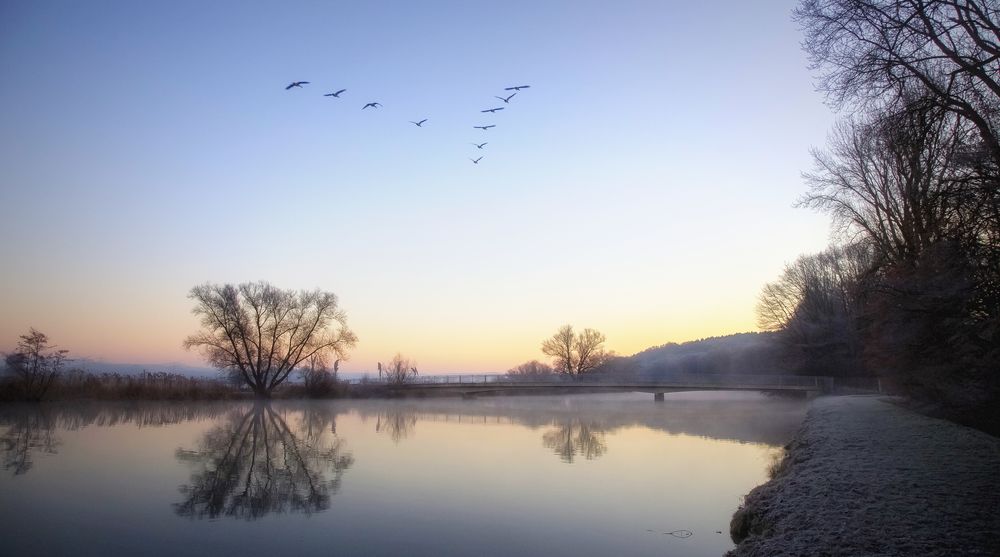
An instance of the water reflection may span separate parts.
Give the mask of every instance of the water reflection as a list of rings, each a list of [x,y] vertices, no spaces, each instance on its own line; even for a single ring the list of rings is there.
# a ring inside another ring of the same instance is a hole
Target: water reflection
[[[15,555],[163,555],[224,552],[274,557],[294,546],[296,555],[327,555],[331,550],[370,555],[553,555],[721,555],[732,547],[724,532],[740,496],[762,481],[771,447],[784,445],[801,422],[806,404],[758,397],[672,398],[656,404],[649,395],[580,395],[475,399],[280,401],[258,406],[249,401],[214,403],[109,403],[0,405],[0,553]],[[696,533],[686,541],[659,534],[681,528]],[[268,522],[267,535],[248,535],[260,522]]]
[[[761,397],[743,396],[731,399],[678,397],[662,405],[645,400],[630,400],[626,405],[620,400],[580,397],[526,397],[481,399],[472,401],[449,399],[409,401],[362,401],[344,405],[367,423],[373,420],[375,432],[387,435],[396,444],[413,435],[421,422],[442,422],[464,424],[512,424],[543,430],[541,444],[551,450],[564,462],[572,463],[581,458],[588,460],[598,459],[608,452],[606,437],[623,428],[639,426],[674,434],[683,434],[706,438],[772,445],[782,445],[803,417],[804,406],[801,400],[769,400]]]
[[[397,445],[415,434],[421,422],[449,422],[465,424],[513,424],[541,430],[540,442],[566,463],[600,458],[609,451],[605,437],[624,427],[641,426],[669,433],[781,446],[801,420],[804,406],[800,401],[764,400],[669,400],[663,405],[644,400],[606,400],[582,397],[526,397],[467,400],[450,399],[346,402],[334,404],[273,403],[286,411],[294,410],[296,422],[290,427],[282,413],[269,406],[252,406],[245,403],[98,402],[34,405],[0,405],[0,426],[7,426],[0,436],[4,470],[18,476],[31,471],[37,454],[56,454],[60,445],[59,431],[75,431],[89,426],[106,427],[125,425],[160,427],[193,421],[220,420],[224,423],[205,436],[197,450],[179,449],[176,457],[204,469],[186,488],[188,499],[178,512],[187,516],[260,515],[263,504],[274,509],[312,511],[323,509],[351,461],[336,433],[336,414],[353,413]],[[227,486],[235,488],[225,477],[236,475],[244,493],[233,501],[230,495],[213,494]],[[312,468],[278,460],[287,455],[301,457],[295,462],[316,463]],[[273,492],[293,486],[306,491],[276,497]],[[332,478],[314,486],[309,480],[330,473]]]
[[[392,441],[396,444],[410,436],[414,431],[418,418],[418,413],[395,410],[390,411],[379,412],[376,418],[376,422],[375,429],[376,433],[383,433],[388,435]]]
[[[33,465],[33,454],[40,451],[51,454],[55,454],[60,441],[54,435],[55,424],[51,416],[47,411],[18,413],[4,423],[9,427],[0,439],[0,444],[4,453],[3,464],[4,469],[10,471],[15,475],[20,475],[29,471]]]
[[[304,410],[299,436],[294,433],[283,416],[269,404],[256,404],[247,411],[233,411],[221,424],[204,434],[197,449],[179,448],[176,452],[177,459],[197,467],[189,483],[179,489],[185,499],[173,507],[178,515],[195,518],[232,517],[251,520],[260,518],[270,513],[299,512],[310,514],[328,509],[332,495],[339,489],[343,474],[353,463],[353,457],[345,451],[343,442],[336,434],[334,413],[321,407],[311,407]]]
[[[194,404],[188,403],[139,402],[92,402],[44,404],[20,404],[0,405],[0,425],[8,428],[0,437],[0,448],[3,452],[3,467],[16,475],[26,474],[34,466],[34,456],[38,454],[57,454],[61,441],[55,431],[75,431],[89,426],[106,427],[131,424],[140,427],[158,427],[191,421],[216,418],[231,406],[221,403]]]
[[[579,420],[570,420],[559,424],[553,429],[543,434],[542,439],[545,447],[553,450],[565,463],[573,463],[577,456],[581,456],[588,460],[599,458],[607,451],[607,445],[605,441],[605,432],[600,424],[593,422],[586,422]]]

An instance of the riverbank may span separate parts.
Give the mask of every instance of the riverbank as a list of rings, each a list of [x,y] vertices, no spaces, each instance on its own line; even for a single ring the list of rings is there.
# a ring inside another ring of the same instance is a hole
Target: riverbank
[[[946,421],[921,415],[879,397],[858,396],[817,398],[771,481],[752,490],[733,518],[731,533],[738,546],[728,554],[735,557],[790,555],[849,555],[908,556],[1000,555],[1000,438]]]

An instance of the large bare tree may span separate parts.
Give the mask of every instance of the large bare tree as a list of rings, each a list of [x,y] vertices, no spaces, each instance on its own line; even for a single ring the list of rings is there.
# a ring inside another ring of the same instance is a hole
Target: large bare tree
[[[542,342],[542,352],[554,359],[554,369],[560,373],[571,375],[579,375],[592,371],[606,361],[612,355],[604,350],[603,345],[606,339],[603,334],[593,329],[585,329],[579,334],[574,333],[572,325],[564,325],[551,337]]]
[[[551,337],[542,342],[541,350],[544,354],[553,358],[554,364],[553,366],[557,372],[565,374],[571,374],[575,368],[576,357],[574,350],[574,341],[575,335],[571,325],[564,325]]]
[[[356,344],[357,337],[346,325],[346,315],[338,306],[337,297],[331,292],[282,290],[265,282],[253,282],[236,285],[206,284],[192,288],[189,297],[197,303],[193,312],[201,317],[202,330],[184,340],[184,347],[200,349],[212,365],[223,371],[240,378],[260,397],[269,397],[274,388],[283,383],[300,364],[318,355],[334,354],[338,358],[346,358],[348,350]]]
[[[1000,161],[1000,5],[996,0],[803,0],[794,15],[805,34],[804,47],[812,62],[812,68],[819,71],[819,87],[835,106],[862,106],[880,108],[894,104],[915,90],[925,91],[941,106],[973,123],[978,130],[984,151],[997,165]]]
[[[893,263],[914,261],[928,247],[943,240],[963,234],[963,230],[978,225],[984,215],[983,204],[971,202],[967,172],[954,163],[969,133],[968,126],[924,97],[912,100],[898,111],[862,118],[853,118],[842,121],[830,137],[830,152],[813,150],[816,169],[804,176],[811,187],[801,204],[829,212],[851,239],[863,238],[873,243],[881,254]]]

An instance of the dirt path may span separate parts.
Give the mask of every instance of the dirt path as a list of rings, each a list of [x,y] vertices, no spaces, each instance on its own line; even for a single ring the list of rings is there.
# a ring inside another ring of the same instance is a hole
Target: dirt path
[[[790,448],[784,464],[774,480],[755,489],[746,498],[746,506],[733,516],[733,534],[750,534],[729,555],[740,556],[813,555],[919,556],[1000,555],[1000,439],[950,422],[926,417],[875,397],[829,397],[816,400]]]

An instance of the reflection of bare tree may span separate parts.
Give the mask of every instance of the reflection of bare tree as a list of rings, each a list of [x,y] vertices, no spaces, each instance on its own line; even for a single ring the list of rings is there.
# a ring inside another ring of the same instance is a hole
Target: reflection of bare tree
[[[41,451],[56,455],[60,441],[56,430],[72,431],[91,426],[104,427],[133,424],[139,427],[157,427],[191,420],[211,418],[219,415],[226,406],[214,404],[192,404],[137,402],[121,403],[76,402],[67,404],[25,405],[0,405],[0,425],[8,428],[0,436],[0,448],[3,452],[3,467],[17,475],[27,473],[33,466],[32,455]]]
[[[17,414],[15,418],[7,422],[8,428],[0,439],[0,445],[4,453],[3,465],[5,470],[11,470],[15,476],[28,472],[33,465],[32,455],[36,452],[43,451],[50,454],[54,454],[59,443],[58,439],[54,436],[55,422],[48,413],[39,411]]]
[[[378,413],[376,424],[376,433],[387,433],[394,443],[398,443],[409,436],[413,431],[417,422],[417,417],[416,413],[392,409],[385,412]]]
[[[205,518],[229,516],[253,520],[272,512],[319,512],[328,508],[331,496],[339,489],[342,475],[353,463],[352,455],[344,452],[343,442],[333,434],[333,415],[329,416],[331,435],[325,436],[326,424],[318,424],[323,419],[307,411],[302,424],[306,431],[300,438],[292,431],[283,417],[273,410],[269,403],[256,404],[249,412],[235,412],[221,425],[207,432],[196,450],[177,449],[177,458],[201,466],[191,477],[190,484],[179,488],[185,499],[174,506],[176,513],[182,516]]]
[[[557,423],[555,428],[543,434],[543,446],[554,450],[564,462],[572,463],[579,454],[588,460],[599,458],[606,452],[607,448],[604,438],[605,430],[598,422],[587,422],[574,419],[568,421]]]
[[[315,445],[321,442],[323,434],[328,430],[331,435],[336,435],[336,423],[335,414],[331,413],[330,408],[319,405],[308,405],[303,410],[302,419],[297,429],[299,433],[307,444],[311,445]]]

